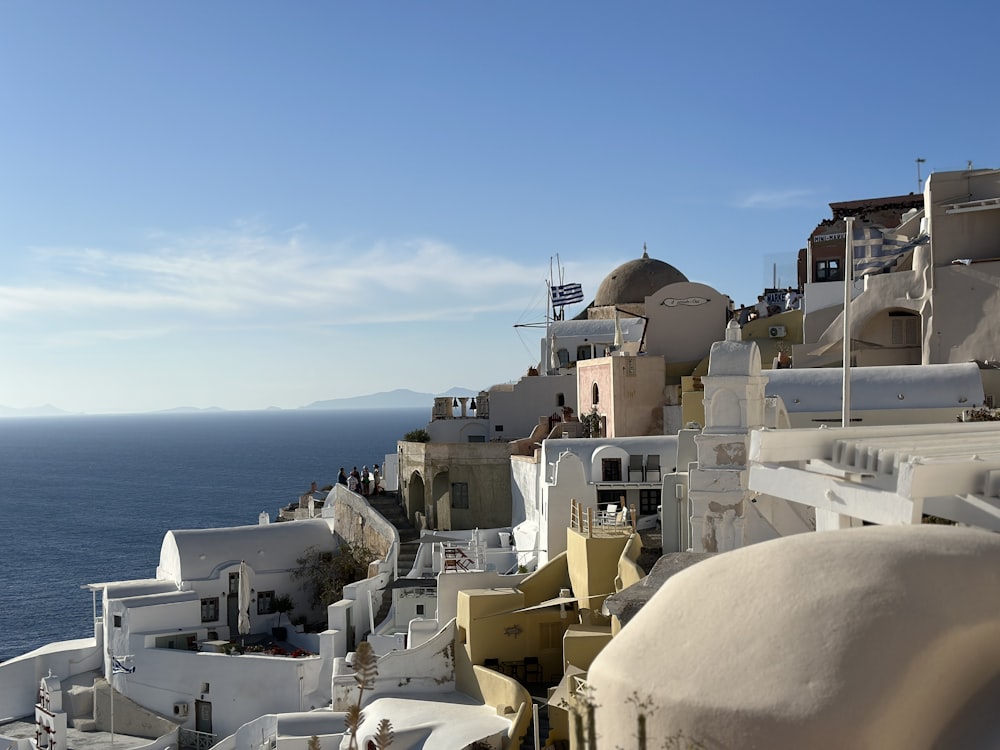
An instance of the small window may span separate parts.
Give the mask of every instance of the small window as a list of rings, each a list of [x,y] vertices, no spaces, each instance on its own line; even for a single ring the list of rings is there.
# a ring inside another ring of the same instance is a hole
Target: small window
[[[599,404],[600,397],[599,390],[597,383],[593,383],[592,388],[592,404],[596,405]]]
[[[213,597],[211,598],[205,598],[201,599],[201,622],[215,622],[219,620],[219,597]]]
[[[117,614],[113,616],[113,624],[115,628],[120,628],[122,625],[122,616]]]
[[[257,593],[257,614],[262,615],[270,614],[274,613],[275,591],[262,591]]]
[[[424,615],[425,609],[424,610],[425,606],[424,604],[417,604],[416,607],[416,613],[419,617],[420,616]]]
[[[830,281],[842,281],[844,278],[840,259],[835,259],[817,260],[815,263],[815,281],[819,282]]]
[[[485,435],[472,435],[468,437],[468,443],[485,443]]]
[[[556,398],[558,407],[562,407],[565,406],[565,393],[558,393]]]
[[[559,367],[563,368],[568,366],[570,363],[570,359],[568,350],[564,348],[557,350],[557,354],[559,365]]]
[[[591,358],[592,354],[590,345],[584,345],[577,348],[577,361],[581,361],[586,360]]]
[[[451,507],[457,509],[469,509],[468,483],[451,483]]]
[[[602,481],[621,481],[622,477],[622,464],[621,459],[602,459]]]
[[[639,494],[639,511],[640,515],[644,515],[655,514],[658,506],[661,504],[661,490],[657,489],[640,489]]]
[[[502,424],[499,424],[495,425],[495,432],[503,432],[504,428]]]

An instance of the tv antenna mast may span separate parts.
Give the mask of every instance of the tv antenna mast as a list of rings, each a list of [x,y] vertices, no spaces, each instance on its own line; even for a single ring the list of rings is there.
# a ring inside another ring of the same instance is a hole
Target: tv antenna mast
[[[921,167],[920,165],[927,160],[923,158],[916,158],[917,177],[918,187],[918,193],[922,192]]]

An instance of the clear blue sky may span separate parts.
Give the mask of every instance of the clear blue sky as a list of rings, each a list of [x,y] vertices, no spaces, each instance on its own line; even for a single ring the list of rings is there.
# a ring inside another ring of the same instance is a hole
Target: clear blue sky
[[[742,303],[754,300],[777,264],[788,281],[795,253],[832,202],[916,191],[916,157],[926,158],[923,171],[1000,166],[995,49],[981,32],[999,27],[997,4],[884,3],[452,2],[9,2],[0,7],[0,404],[19,408],[51,403],[69,411],[124,412],[188,406],[242,409],[285,407],[403,387],[437,393],[456,385],[478,389],[517,378],[539,359],[538,331],[513,325],[543,318],[550,259],[557,254],[590,301],[600,280],[618,264],[648,252]]]

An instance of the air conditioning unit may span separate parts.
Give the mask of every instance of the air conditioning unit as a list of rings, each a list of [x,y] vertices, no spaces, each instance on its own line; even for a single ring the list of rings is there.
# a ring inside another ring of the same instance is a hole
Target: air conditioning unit
[[[786,330],[785,326],[774,325],[776,326],[770,326],[768,332],[770,338],[783,338],[786,334]]]
[[[183,703],[175,703],[173,706],[173,712],[175,716],[185,717],[188,716],[189,710],[189,704],[185,702]]]

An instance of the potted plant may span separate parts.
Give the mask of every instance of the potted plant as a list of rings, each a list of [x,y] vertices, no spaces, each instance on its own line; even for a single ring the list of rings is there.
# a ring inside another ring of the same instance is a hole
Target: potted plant
[[[278,614],[277,626],[272,629],[272,636],[278,640],[286,640],[287,632],[285,628],[280,626],[282,614],[288,615],[290,620],[290,613],[293,609],[293,602],[289,594],[283,594],[276,597],[274,601],[274,609]]]

